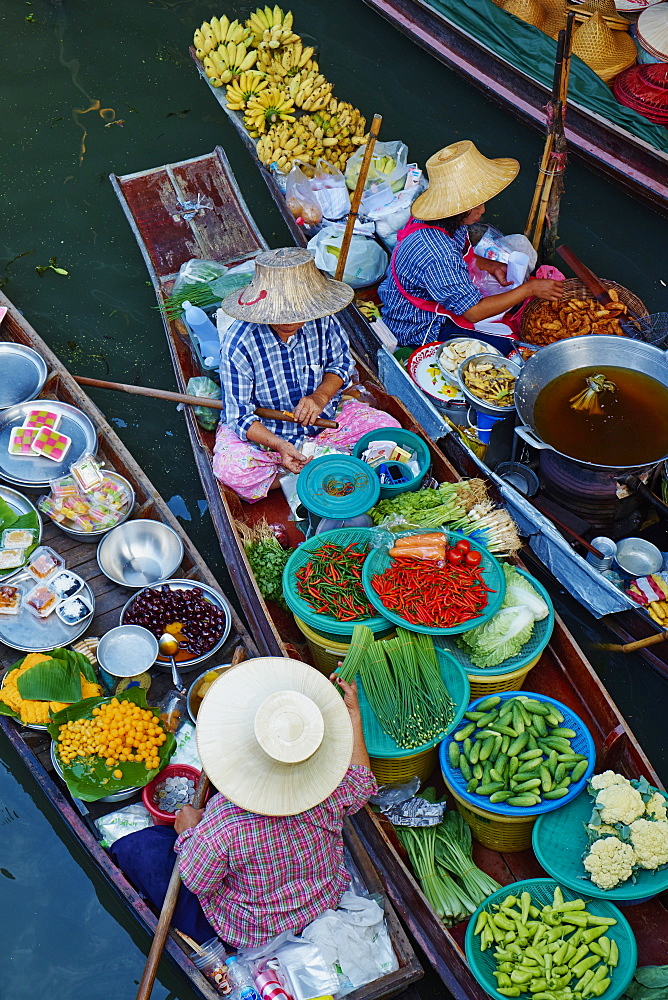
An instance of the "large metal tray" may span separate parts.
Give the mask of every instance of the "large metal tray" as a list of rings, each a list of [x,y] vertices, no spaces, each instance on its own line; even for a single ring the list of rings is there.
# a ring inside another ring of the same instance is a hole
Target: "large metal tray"
[[[95,454],[97,447],[97,434],[94,426],[86,414],[75,407],[57,400],[40,400],[43,406],[60,414],[61,420],[58,430],[72,439],[72,443],[61,463],[38,455],[30,456],[17,456],[9,454],[8,447],[12,428],[23,424],[29,412],[35,405],[34,401],[27,401],[0,411],[0,478],[15,485],[37,488],[48,486],[50,481],[67,473],[71,464],[87,453]]]
[[[40,392],[47,378],[48,370],[45,362],[37,352],[29,347],[6,341],[0,341],[0,411],[27,400],[33,400]]]
[[[90,614],[75,625],[68,625],[61,621],[55,610],[45,619],[36,618],[27,608],[22,608],[18,615],[10,616],[0,616],[0,640],[12,648],[26,652],[45,652],[55,648],[64,647],[76,641],[88,629],[94,613],[94,596],[91,589],[86,582],[78,595],[87,600],[93,610]],[[21,587],[24,595],[36,585],[36,581],[25,572],[22,578],[12,580],[12,585]]]

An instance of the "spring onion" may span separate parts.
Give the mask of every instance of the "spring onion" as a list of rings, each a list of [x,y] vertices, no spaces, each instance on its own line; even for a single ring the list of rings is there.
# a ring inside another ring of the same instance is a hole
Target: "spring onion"
[[[409,859],[428,902],[446,926],[451,926],[467,919],[477,907],[467,895],[443,869],[438,868],[435,855],[436,845],[436,826],[419,828],[403,827],[395,828],[398,837],[408,853]]]
[[[472,840],[470,828],[459,813],[453,810],[447,810],[443,820],[436,828],[435,856],[438,867],[459,878],[466,893],[476,907],[500,887],[499,883],[482,871],[474,864],[472,856]]]
[[[487,490],[482,480],[473,479],[450,483],[445,483],[435,489],[425,489],[410,493],[405,493],[393,498],[381,500],[370,512],[375,524],[380,524],[386,517],[401,517],[418,526],[436,528],[461,518],[475,505],[487,499]]]

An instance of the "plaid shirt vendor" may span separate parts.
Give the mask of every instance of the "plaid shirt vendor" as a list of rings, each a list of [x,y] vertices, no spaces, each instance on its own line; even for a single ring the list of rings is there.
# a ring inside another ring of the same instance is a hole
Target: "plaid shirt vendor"
[[[441,149],[427,160],[428,188],[413,203],[411,220],[398,234],[398,242],[392,255],[385,279],[378,289],[383,306],[382,317],[401,345],[422,345],[451,338],[475,330],[486,336],[509,336],[512,330],[501,321],[504,314],[530,296],[556,301],[563,296],[560,281],[537,278],[507,290],[506,264],[476,255],[468,237],[468,227],[481,220],[486,208],[485,202],[501,192],[513,181],[519,170],[519,162],[509,158],[487,159],[470,140],[462,140]],[[483,276],[483,270],[493,276],[501,289],[498,294],[482,295],[476,284]]]
[[[256,258],[255,276],[248,287],[227,297],[221,308],[236,320],[222,335],[220,368],[223,410],[216,437],[213,466],[217,478],[246,500],[257,501],[279,485],[279,475],[286,471],[298,473],[309,459],[300,451],[307,439],[318,436],[318,442],[347,451],[368,431],[397,425],[395,419],[355,399],[342,400],[342,390],[349,384],[354,368],[346,335],[334,315],[352,301],[353,289],[320,273],[310,250],[287,248],[261,253]],[[259,418],[254,411],[258,408],[293,412],[297,422]],[[313,424],[320,418],[337,421],[339,428],[320,430]]]
[[[200,943],[217,936],[233,947],[255,947],[288,930],[297,933],[328,908],[336,908],[351,879],[343,863],[343,818],[359,810],[376,789],[364,741],[356,687],[337,681],[344,698],[322,674],[302,662],[278,658],[261,658],[245,662],[221,675],[208,691],[197,715],[197,748],[205,771],[218,791],[202,811],[186,806],[176,816],[175,827],[155,826],[123,837],[110,848],[114,859],[140,891],[159,909],[164,899],[176,852],[183,884],[173,919],[174,926]]]

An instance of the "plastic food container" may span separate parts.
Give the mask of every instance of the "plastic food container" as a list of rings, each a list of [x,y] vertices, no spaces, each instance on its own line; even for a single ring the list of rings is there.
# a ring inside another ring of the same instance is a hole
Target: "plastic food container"
[[[57,570],[62,569],[65,565],[65,561],[61,556],[48,546],[40,546],[32,552],[26,568],[29,574],[37,581],[43,581],[47,579]]]

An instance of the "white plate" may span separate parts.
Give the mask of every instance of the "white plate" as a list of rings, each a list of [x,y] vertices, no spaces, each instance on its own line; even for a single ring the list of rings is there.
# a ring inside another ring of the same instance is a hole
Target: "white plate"
[[[436,353],[442,346],[440,342],[434,342],[417,349],[409,358],[407,364],[407,369],[411,378],[423,391],[440,405],[464,402],[464,398],[460,390],[445,380],[436,359]]]
[[[443,364],[442,355],[443,348],[448,347],[457,342],[466,341],[478,346],[474,353],[491,353],[501,355],[501,352],[496,348],[488,344],[473,337],[458,337],[443,343],[437,352],[435,357],[438,365],[445,380],[455,386],[458,387],[457,374],[458,362],[453,373]]]

